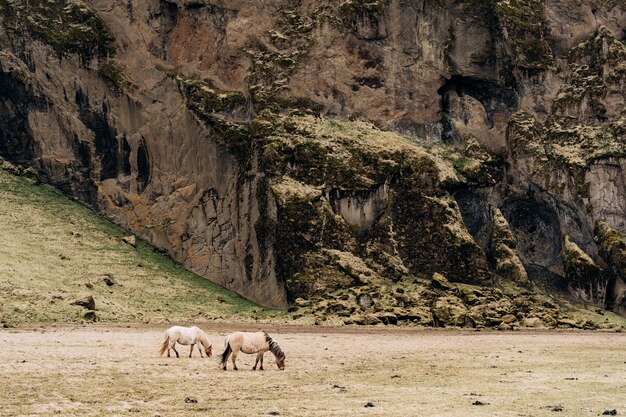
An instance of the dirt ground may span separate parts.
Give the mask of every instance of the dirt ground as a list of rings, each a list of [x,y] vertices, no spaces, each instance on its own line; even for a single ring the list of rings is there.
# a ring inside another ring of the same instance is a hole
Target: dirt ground
[[[626,334],[593,332],[471,332],[384,328],[357,329],[306,327],[279,327],[267,328],[287,354],[286,371],[276,369],[271,353],[266,354],[265,371],[251,372],[254,356],[239,354],[239,372],[218,370],[217,355],[223,351],[223,335],[242,326],[216,324],[204,327],[214,345],[214,355],[212,359],[158,357],[165,327],[124,328],[99,326],[24,330],[2,330],[0,336],[0,416],[257,416],[269,415],[290,416],[556,416],[596,416],[615,409],[618,415],[626,415]],[[189,352],[182,346],[179,352]]]

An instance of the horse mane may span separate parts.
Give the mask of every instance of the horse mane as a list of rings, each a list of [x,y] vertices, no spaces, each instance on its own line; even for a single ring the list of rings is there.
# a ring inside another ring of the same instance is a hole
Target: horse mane
[[[264,334],[267,342],[269,346],[269,349],[275,357],[282,359],[286,358],[285,357],[285,354],[281,349],[277,343],[267,332],[263,331]]]
[[[200,330],[198,339],[202,345],[206,347],[206,345],[211,346],[211,344],[208,338],[208,337],[204,331]]]

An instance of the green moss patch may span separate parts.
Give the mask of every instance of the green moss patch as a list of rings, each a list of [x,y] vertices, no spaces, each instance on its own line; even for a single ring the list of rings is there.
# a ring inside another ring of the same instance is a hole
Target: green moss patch
[[[600,293],[599,290],[605,288],[607,279],[604,276],[602,269],[596,265],[594,261],[574,242],[571,241],[568,236],[564,236],[564,240],[562,256],[563,266],[565,277],[571,288],[581,290],[585,293],[587,299],[599,300],[601,304],[604,303],[604,293]]]
[[[595,229],[595,236],[599,244],[600,255],[609,263],[613,271],[626,282],[626,236],[625,236],[612,228],[604,221],[597,221]]]
[[[494,261],[495,271],[501,276],[512,280],[520,284],[528,285],[528,276],[526,271],[516,250],[517,242],[512,232],[508,223],[498,208],[494,208],[492,212],[493,223],[492,224],[492,231],[489,243],[489,253]]]
[[[548,69],[554,62],[551,50],[545,36],[547,30],[544,13],[543,2],[539,0],[494,0],[493,5],[494,11],[497,17],[501,31],[511,50],[511,58],[517,67],[528,71]]]
[[[245,113],[247,106],[246,97],[241,92],[220,90],[210,81],[184,77],[178,74],[169,74],[176,82],[188,108],[198,119],[202,123],[212,129],[216,136],[238,160],[243,166],[250,159],[252,150],[250,125],[245,118],[237,119],[237,115]]]
[[[309,299],[297,299],[290,310],[294,319],[301,322],[323,324],[372,325],[412,325],[434,327],[496,328],[503,330],[513,330],[521,328],[575,328],[596,329],[600,328],[620,330],[625,321],[614,315],[581,309],[562,299],[555,299],[539,292],[511,285],[501,288],[449,283],[444,287],[438,285],[439,280],[406,278],[395,283],[373,280],[361,285],[339,290]]]
[[[307,58],[314,39],[311,33],[317,24],[318,15],[314,12],[308,15],[299,12],[297,5],[293,4],[280,9],[277,13],[275,28],[266,33],[267,42],[255,41],[248,44],[243,52],[249,57],[251,64],[249,81],[250,85],[249,89],[255,108],[259,112],[265,109],[269,109],[278,112],[286,108],[298,108],[304,110],[315,109],[315,104],[306,99],[291,97],[287,92],[290,77]]]
[[[121,93],[128,93],[136,90],[137,86],[129,77],[126,73],[123,65],[116,61],[111,59],[100,61],[98,68],[98,72],[108,85],[112,89],[116,92]]]
[[[115,40],[113,34],[96,13],[95,13],[84,0],[0,0],[0,12],[16,31],[26,30],[35,38],[49,45],[61,55],[76,53],[85,61],[89,61],[92,57],[104,57],[112,55],[115,51]]]
[[[365,191],[383,183],[391,178],[396,177],[409,182],[413,180],[420,184],[424,192],[433,192],[440,183],[458,183],[463,181],[462,175],[455,167],[455,161],[464,158],[458,151],[446,147],[446,152],[436,147],[425,147],[410,139],[393,132],[381,131],[369,123],[358,121],[350,122],[316,118],[312,116],[290,116],[271,119],[274,127],[262,140],[262,159],[267,172],[277,176],[286,175],[308,184],[346,190]]]
[[[465,183],[468,167],[479,171],[482,162],[447,146],[425,146],[396,133],[382,131],[367,122],[327,120],[308,116],[265,114],[252,123],[260,133],[256,138],[260,163],[267,176],[277,207],[275,244],[278,276],[286,282],[290,299],[329,292],[364,280],[363,274],[352,274],[344,261],[351,259],[349,263],[365,265],[376,276],[393,281],[411,272],[444,272],[454,280],[468,282],[488,282],[487,265],[484,254],[466,230],[457,206],[446,194],[445,189]],[[349,198],[363,202],[383,198],[387,202],[372,202],[377,208],[369,225],[349,223],[338,208],[336,198]],[[379,196],[381,187],[386,187],[385,197]],[[330,254],[337,249],[344,255]]]
[[[585,167],[600,158],[626,156],[626,143],[622,140],[626,116],[626,110],[616,115],[607,114],[606,101],[612,96],[625,96],[623,87],[626,83],[626,47],[606,27],[600,27],[588,40],[573,48],[568,55],[569,68],[570,74],[554,101],[551,115],[546,124],[545,138],[552,146],[551,152],[565,163]]]

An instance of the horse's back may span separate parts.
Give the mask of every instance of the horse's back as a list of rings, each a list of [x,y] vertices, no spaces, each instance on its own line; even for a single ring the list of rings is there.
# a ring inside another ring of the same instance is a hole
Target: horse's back
[[[245,353],[255,353],[262,350],[266,350],[267,343],[264,332],[235,332],[228,335],[225,340],[225,346],[230,345],[233,350],[241,349]]]
[[[181,344],[186,344],[195,343],[195,341],[198,336],[198,332],[203,333],[200,329],[194,326],[195,327],[171,326],[166,332],[167,336],[172,340],[176,341]]]
[[[239,344],[243,342],[244,338],[244,333],[242,332],[235,332],[228,334],[225,338],[225,348],[229,344]]]
[[[166,334],[171,337],[173,335],[181,333],[186,328],[181,326],[173,326],[166,330]]]

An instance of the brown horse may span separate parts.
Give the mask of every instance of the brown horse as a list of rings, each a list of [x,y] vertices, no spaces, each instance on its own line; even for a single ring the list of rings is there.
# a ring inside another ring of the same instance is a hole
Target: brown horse
[[[257,354],[256,362],[252,370],[256,370],[257,366],[260,362],[259,370],[263,370],[263,356],[265,352],[270,351],[274,354],[278,368],[283,371],[285,367],[285,354],[271,336],[264,332],[248,333],[240,332],[236,332],[227,336],[225,340],[225,350],[221,356],[221,366],[223,370],[227,370],[227,362],[230,355],[232,354],[233,369],[237,371],[236,360],[239,351],[248,354]]]

